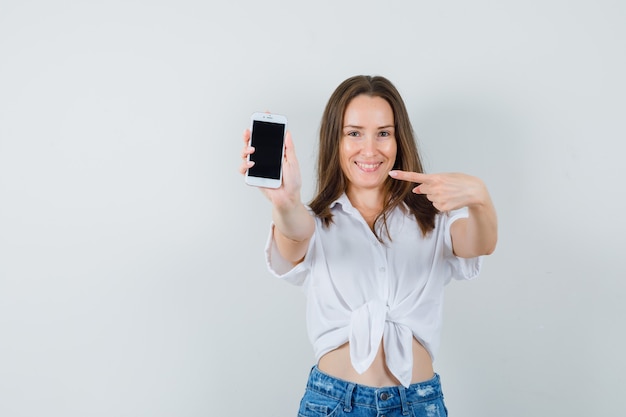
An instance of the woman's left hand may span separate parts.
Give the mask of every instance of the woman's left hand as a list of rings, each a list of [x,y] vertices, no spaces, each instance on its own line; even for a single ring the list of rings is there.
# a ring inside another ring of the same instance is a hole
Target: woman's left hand
[[[468,207],[490,203],[490,198],[486,187],[481,179],[466,174],[458,173],[427,174],[395,170],[388,173],[391,177],[399,180],[408,181],[420,184],[412,190],[417,194],[424,194],[433,203],[434,207],[441,211],[450,211],[464,207]]]

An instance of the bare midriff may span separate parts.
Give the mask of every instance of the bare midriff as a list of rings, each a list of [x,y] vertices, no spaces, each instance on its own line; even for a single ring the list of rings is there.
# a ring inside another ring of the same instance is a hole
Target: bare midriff
[[[322,372],[337,378],[363,385],[374,387],[381,387],[399,385],[401,384],[393,375],[388,368],[386,364],[384,351],[382,343],[372,364],[364,373],[360,374],[353,368],[350,358],[349,344],[347,343],[334,350],[327,353],[319,360],[318,367]],[[412,383],[416,383],[430,380],[434,375],[431,357],[425,348],[415,339],[413,339],[412,349],[413,353],[413,360]]]

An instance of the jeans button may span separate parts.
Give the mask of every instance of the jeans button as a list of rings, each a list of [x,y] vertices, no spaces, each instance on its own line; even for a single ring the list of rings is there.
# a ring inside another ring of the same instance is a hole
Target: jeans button
[[[389,398],[388,394],[385,392],[383,392],[380,396],[381,400],[385,401],[386,400]]]

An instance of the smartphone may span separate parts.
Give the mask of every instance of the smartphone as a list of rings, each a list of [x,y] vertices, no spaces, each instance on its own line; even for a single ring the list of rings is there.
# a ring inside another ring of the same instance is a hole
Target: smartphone
[[[256,164],[247,170],[245,177],[245,182],[250,185],[268,188],[279,188],[282,181],[282,165],[284,149],[284,140],[287,129],[287,119],[284,115],[256,112],[251,117],[251,134],[250,145],[255,148],[254,153],[250,154],[248,158]]]

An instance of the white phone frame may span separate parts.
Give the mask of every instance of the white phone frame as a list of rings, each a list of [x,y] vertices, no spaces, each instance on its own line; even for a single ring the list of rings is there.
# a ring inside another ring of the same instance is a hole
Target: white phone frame
[[[252,142],[254,121],[258,121],[281,124],[284,125],[284,129],[282,146],[280,164],[280,171],[278,179],[254,176],[249,175],[249,170],[246,171],[245,178],[246,184],[253,186],[276,189],[280,187],[282,183],[282,177],[284,153],[285,146],[284,145],[285,137],[287,130],[287,119],[284,115],[256,112],[251,115],[250,130],[251,134],[250,139],[250,145],[254,147],[254,143]],[[250,155],[248,155],[248,160],[250,160]]]

